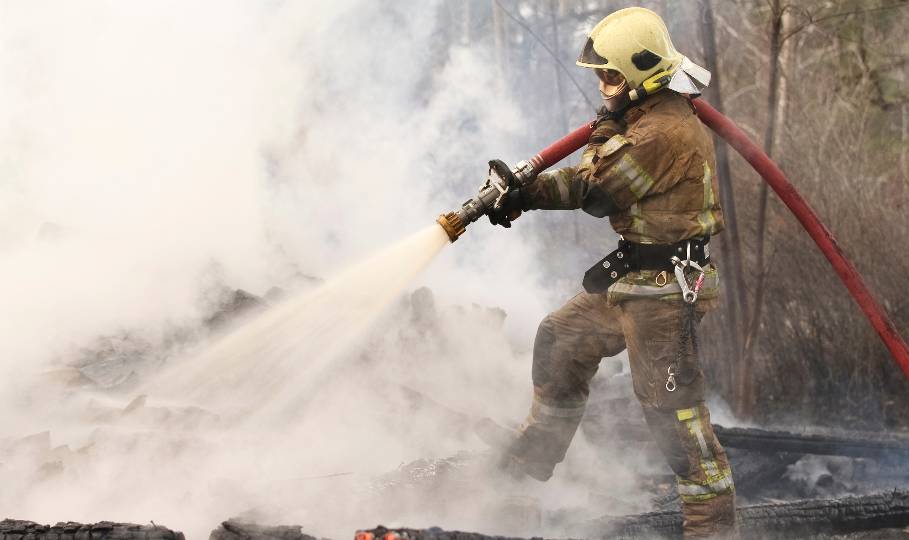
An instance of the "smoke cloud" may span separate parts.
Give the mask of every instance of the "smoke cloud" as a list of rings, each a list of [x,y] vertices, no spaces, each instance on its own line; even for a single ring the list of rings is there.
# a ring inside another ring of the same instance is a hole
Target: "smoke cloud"
[[[347,323],[343,304],[310,302],[311,316],[336,317],[316,337],[337,346],[331,354],[301,345],[289,352],[245,342],[263,360],[294,356],[291,381],[306,392],[283,391],[280,408],[253,422],[218,416],[238,388],[209,382],[206,393],[151,391],[146,403],[132,394],[91,393],[62,386],[46,375],[74,362],[99,338],[125,334],[146,343],[152,360],[142,379],[162,386],[157,372],[218,380],[219,365],[194,362],[223,340],[200,329],[213,308],[210,292],[226,285],[262,294],[276,285],[296,294],[305,275],[331,280],[342,271],[427,227],[440,212],[451,209],[475,191],[492,156],[513,160],[528,153],[526,120],[497,73],[490,48],[439,45],[438,2],[228,2],[19,2],[0,5],[0,120],[0,178],[0,293],[7,313],[0,331],[0,448],[5,448],[0,469],[0,505],[8,516],[47,522],[66,520],[157,521],[199,538],[232,514],[305,525],[311,534],[350,534],[352,528],[408,518],[408,524],[495,528],[483,518],[483,496],[504,489],[560,504],[586,501],[589,480],[576,473],[598,459],[580,436],[565,466],[549,486],[512,485],[483,472],[488,484],[452,512],[407,512],[376,506],[368,479],[415,459],[483,449],[466,426],[480,415],[518,421],[526,410],[530,391],[530,343],[555,289],[544,282],[530,228],[502,231],[478,223],[409,285],[430,287],[390,310],[372,309],[368,329]],[[330,360],[314,383],[307,368]],[[259,389],[235,402],[249,407]],[[381,258],[384,273],[397,263]],[[404,275],[413,264],[398,260]]]

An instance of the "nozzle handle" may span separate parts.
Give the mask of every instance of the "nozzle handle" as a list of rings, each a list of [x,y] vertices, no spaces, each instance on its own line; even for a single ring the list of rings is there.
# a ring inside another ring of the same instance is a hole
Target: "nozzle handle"
[[[594,122],[590,122],[581,126],[564,137],[546,148],[540,152],[530,160],[534,173],[539,173],[557,163],[582,147],[586,145],[593,131]]]
[[[593,130],[594,121],[581,126],[566,136],[549,146],[528,161],[521,161],[515,170],[511,171],[521,183],[526,182],[535,175],[567,157],[575,151],[586,145]],[[452,242],[464,233],[465,227],[483,216],[487,209],[492,207],[502,193],[500,189],[488,182],[476,196],[463,203],[461,207],[453,212],[441,215],[437,221],[445,230]]]

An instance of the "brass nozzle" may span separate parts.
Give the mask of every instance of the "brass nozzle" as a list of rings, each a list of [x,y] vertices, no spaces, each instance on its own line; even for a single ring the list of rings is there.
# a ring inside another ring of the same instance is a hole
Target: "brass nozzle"
[[[449,236],[451,242],[456,241],[466,230],[462,220],[455,212],[450,212],[446,214],[440,215],[437,221]]]

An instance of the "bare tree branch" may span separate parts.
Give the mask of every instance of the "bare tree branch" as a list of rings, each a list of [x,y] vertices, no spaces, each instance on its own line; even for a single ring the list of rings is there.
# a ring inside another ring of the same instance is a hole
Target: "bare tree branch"
[[[785,42],[789,38],[810,26],[816,25],[833,19],[846,17],[859,14],[877,12],[900,8],[909,7],[909,2],[902,0],[900,2],[886,6],[881,6],[873,8],[857,9],[829,14],[815,19],[812,14],[804,9],[801,10],[808,20],[782,36],[781,42]]]
[[[715,18],[722,30],[729,34],[735,40],[741,45],[754,54],[756,58],[762,59],[766,57],[766,52],[758,47],[750,40],[735,29],[735,26],[730,23],[723,17],[719,14],[715,12]]]
[[[559,66],[579,92],[587,104],[595,111],[597,108],[589,98],[581,86],[561,60],[542,38],[537,35],[524,21],[518,18],[503,7],[499,0],[493,0],[499,9],[509,18],[515,22],[537,41],[558,64]]]

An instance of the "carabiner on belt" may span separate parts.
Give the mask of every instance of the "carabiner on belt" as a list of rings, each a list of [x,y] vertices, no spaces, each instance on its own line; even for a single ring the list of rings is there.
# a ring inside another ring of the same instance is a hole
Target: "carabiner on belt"
[[[673,368],[674,366],[673,364],[669,364],[667,371],[668,373],[668,377],[666,382],[665,387],[668,392],[673,392],[677,389],[677,385],[675,379],[675,373]]]
[[[686,260],[682,261],[679,257],[674,256],[670,259],[674,267],[674,273],[677,281],[682,291],[683,299],[686,303],[692,304],[696,302],[700,290],[703,284],[705,276],[705,270],[696,262],[691,260],[690,254],[691,248],[690,240],[687,244]],[[695,281],[693,286],[690,286],[685,274],[688,268],[692,268],[699,273]]]

